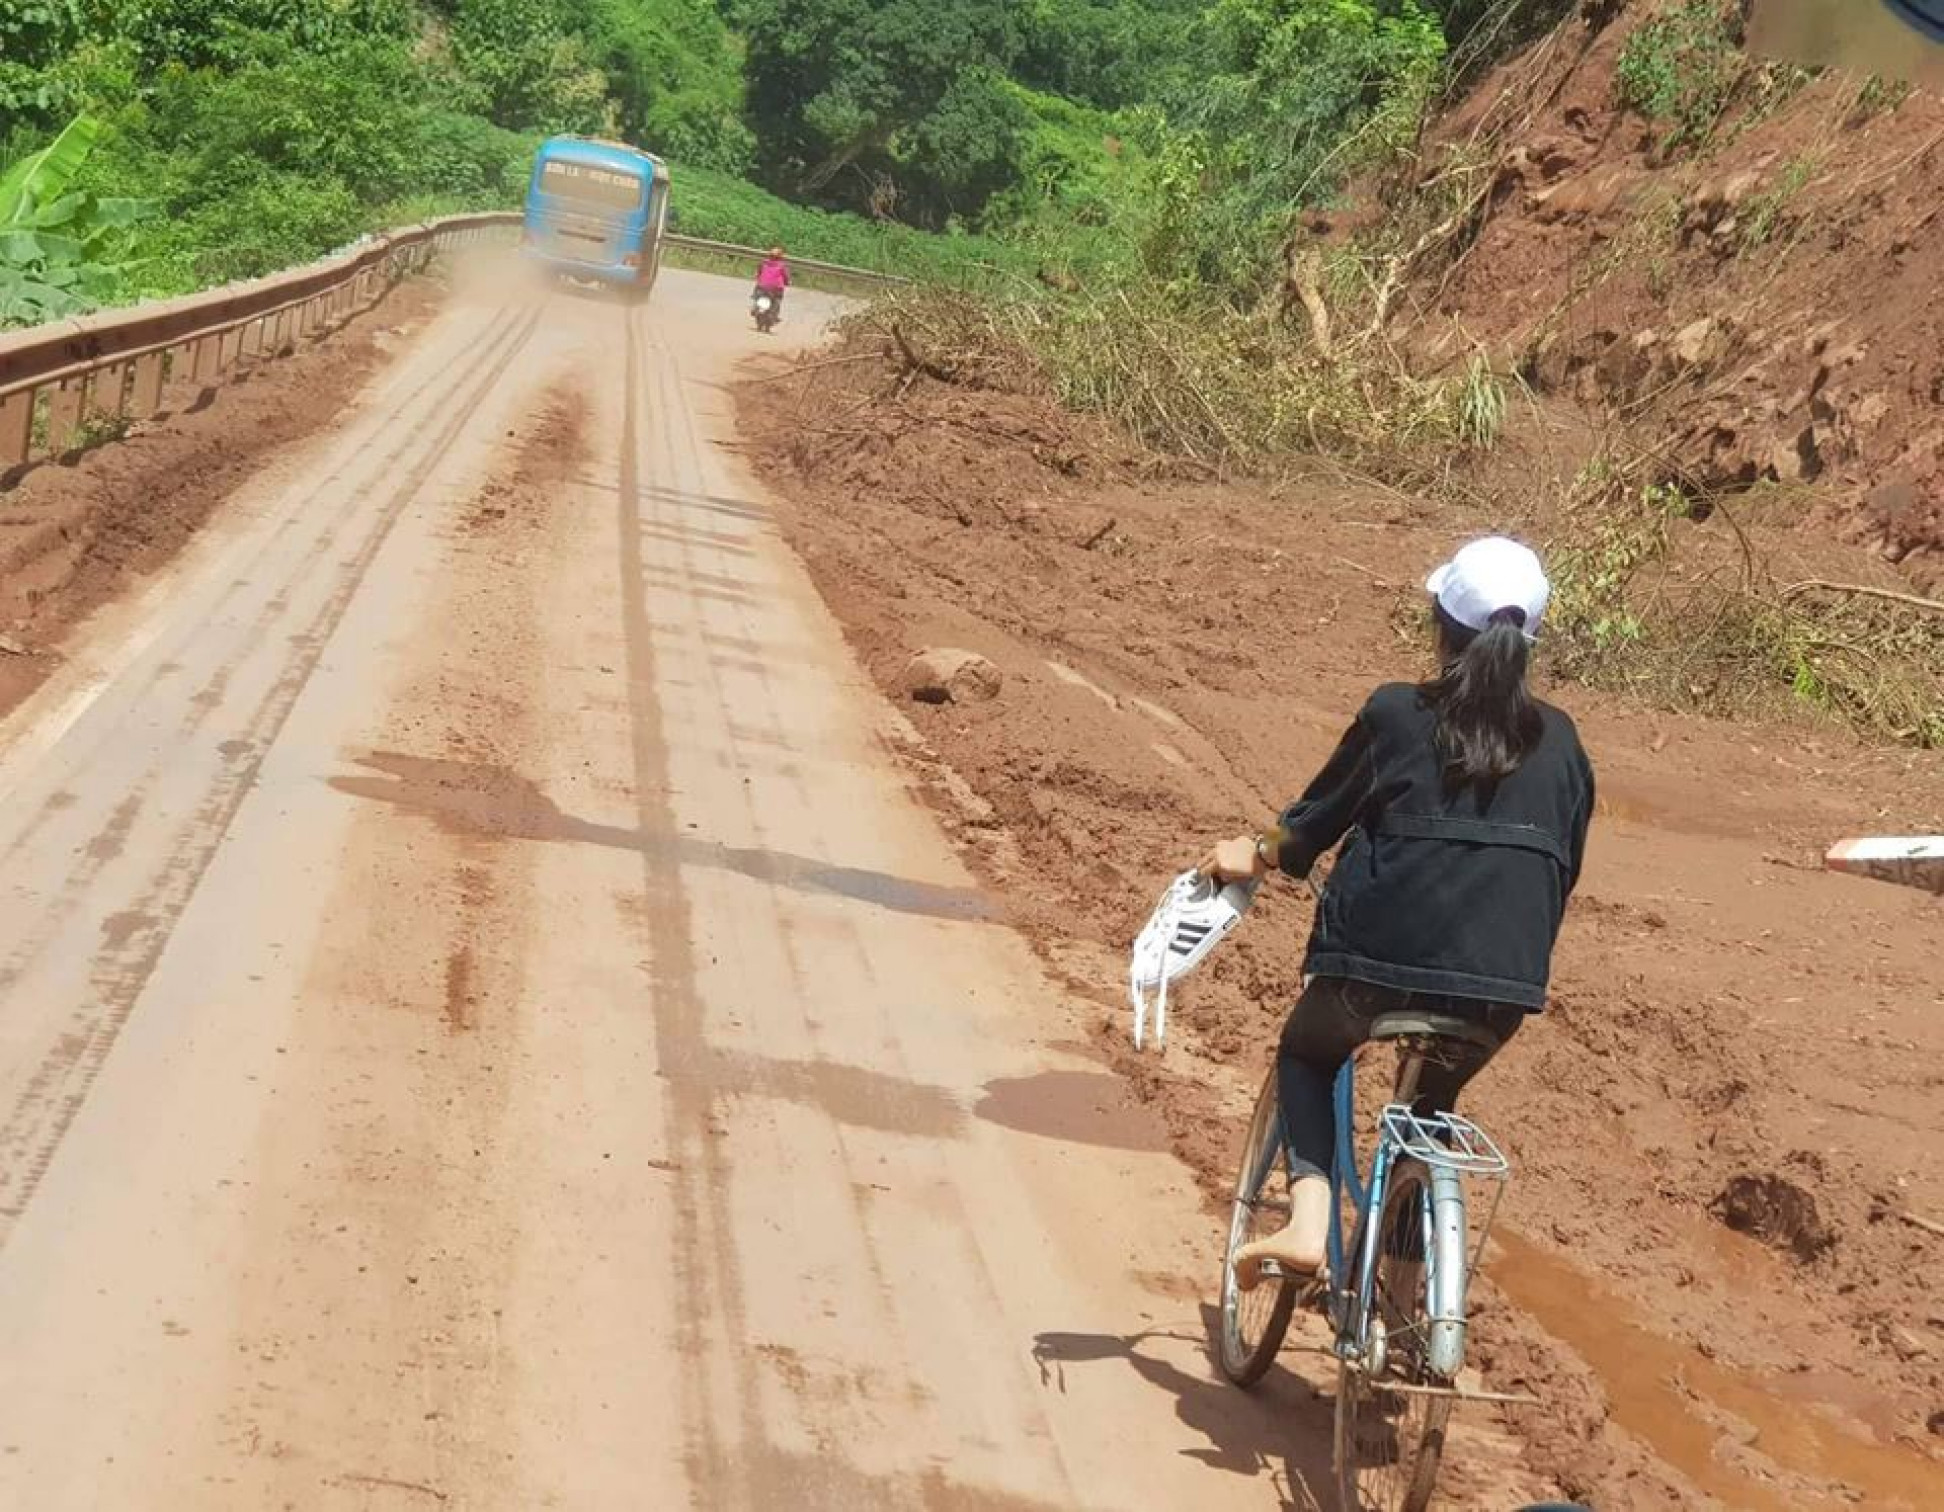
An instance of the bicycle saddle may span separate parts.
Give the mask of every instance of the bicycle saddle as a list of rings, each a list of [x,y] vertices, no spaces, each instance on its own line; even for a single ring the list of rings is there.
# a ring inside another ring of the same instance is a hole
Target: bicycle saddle
[[[1379,1015],[1373,1022],[1370,1037],[1373,1041],[1417,1037],[1441,1038],[1471,1044],[1490,1052],[1500,1048],[1500,1040],[1487,1026],[1466,1018],[1418,1010],[1400,1010]]]

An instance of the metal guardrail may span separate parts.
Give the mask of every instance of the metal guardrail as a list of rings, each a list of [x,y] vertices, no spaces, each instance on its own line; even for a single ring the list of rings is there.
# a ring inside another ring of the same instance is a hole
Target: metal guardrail
[[[237,369],[290,353],[301,340],[323,333],[374,306],[403,278],[423,267],[435,253],[484,240],[522,223],[517,212],[491,212],[450,217],[392,231],[309,266],[196,295],[40,325],[0,335],[0,479],[23,463],[66,454],[97,428],[151,418],[169,406],[172,390],[186,383],[207,390]],[[790,259],[794,270],[880,285],[909,283],[894,275],[805,259]],[[664,240],[671,247],[740,259],[762,260],[764,250],[670,234]]]
[[[908,285],[912,280],[900,276],[792,256],[788,260],[791,270],[845,279],[856,282],[886,285]],[[664,234],[664,244],[675,248],[759,263],[768,256],[767,250],[733,244],[710,241],[670,232]]]
[[[486,239],[519,223],[518,214],[495,212],[451,217],[390,232],[306,267],[205,293],[41,325],[0,336],[0,473],[31,460],[64,455],[94,427],[153,417],[164,410],[170,389],[184,383],[209,388],[237,369],[286,354],[305,338],[320,334],[378,303],[398,281],[423,267],[435,253]]]

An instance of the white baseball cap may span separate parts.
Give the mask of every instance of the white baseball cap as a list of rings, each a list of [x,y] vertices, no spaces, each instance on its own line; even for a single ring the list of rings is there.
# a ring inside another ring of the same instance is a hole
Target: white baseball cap
[[[1506,537],[1487,537],[1468,543],[1427,578],[1426,589],[1455,623],[1478,633],[1487,629],[1495,613],[1514,608],[1524,614],[1520,627],[1528,640],[1534,639],[1552,590],[1539,559],[1531,549]]]

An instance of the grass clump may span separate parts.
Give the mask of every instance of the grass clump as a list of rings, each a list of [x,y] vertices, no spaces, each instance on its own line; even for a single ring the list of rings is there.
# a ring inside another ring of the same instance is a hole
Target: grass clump
[[[1805,708],[1846,723],[1866,736],[1929,749],[1944,748],[1944,606],[1898,590],[1800,579],[1784,568],[1788,534],[1764,525],[1760,517],[1774,501],[1758,491],[1733,501],[1748,522],[1731,517],[1725,499],[1694,499],[1668,484],[1638,484],[1621,470],[1594,469],[1547,550],[1556,590],[1546,632],[1549,658],[1564,676],[1668,705],[1724,716]]]
[[[1819,165],[1814,157],[1805,155],[1790,159],[1772,185],[1750,197],[1738,214],[1737,238],[1742,252],[1753,251],[1769,243],[1786,218],[1792,204],[1814,175]]]

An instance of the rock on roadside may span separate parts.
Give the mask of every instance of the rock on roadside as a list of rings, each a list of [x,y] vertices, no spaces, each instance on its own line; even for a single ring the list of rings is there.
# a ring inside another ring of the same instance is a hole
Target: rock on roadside
[[[986,701],[998,696],[1004,677],[994,664],[978,654],[953,648],[935,648],[919,652],[908,665],[905,674],[905,687],[914,700],[931,703],[973,703]]]

